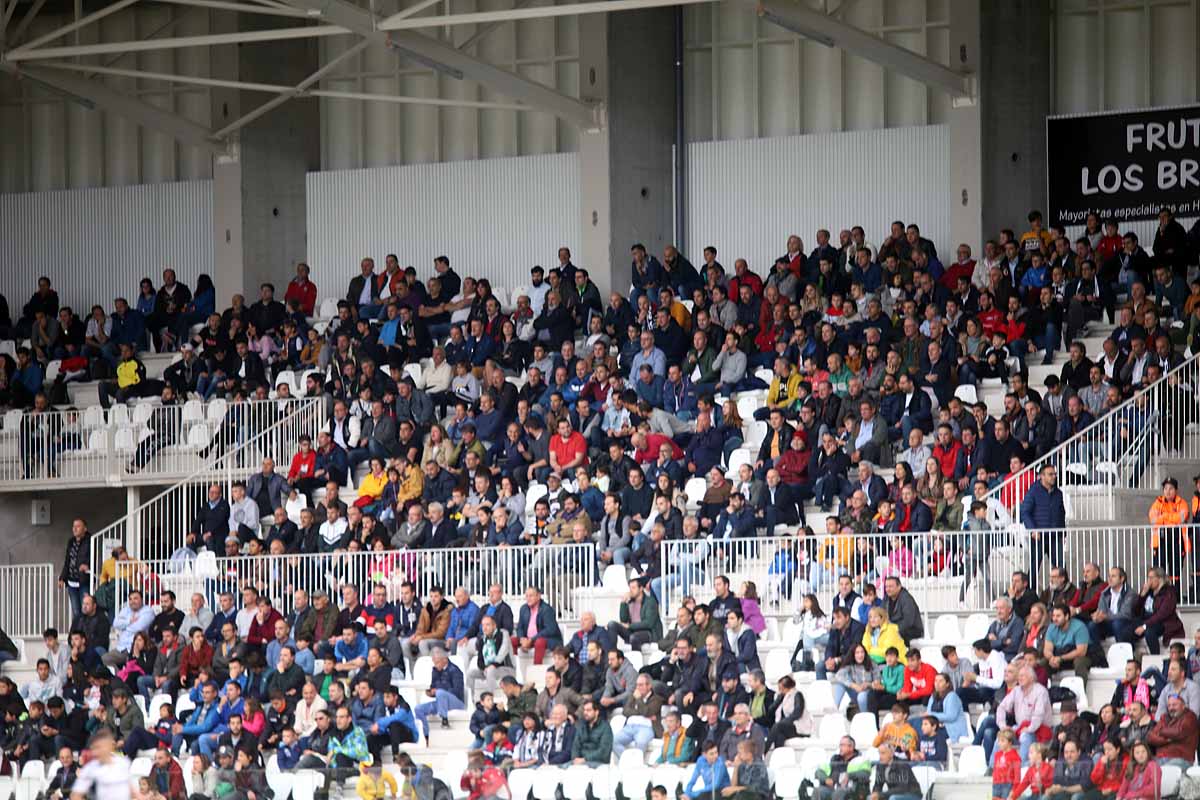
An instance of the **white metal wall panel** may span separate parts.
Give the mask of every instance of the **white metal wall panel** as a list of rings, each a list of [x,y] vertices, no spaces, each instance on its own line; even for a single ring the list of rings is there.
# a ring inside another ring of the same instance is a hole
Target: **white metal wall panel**
[[[0,216],[6,221],[0,228],[0,291],[8,298],[14,317],[35,289],[38,276],[49,275],[62,301],[83,315],[94,302],[110,308],[113,297],[135,298],[141,277],[150,277],[158,286],[163,268],[174,267],[180,279],[193,287],[198,273],[211,271],[213,261],[212,182],[208,180],[110,188],[0,195]]]
[[[815,247],[815,231],[825,227],[836,240],[839,230],[862,224],[870,241],[879,246],[894,219],[918,223],[923,235],[933,240],[943,258],[951,256],[956,243],[950,242],[949,165],[945,157],[950,148],[947,126],[930,126],[759,139],[695,143],[688,145],[687,251],[697,261],[703,245],[717,246],[720,260],[731,270],[735,258],[744,257],[760,276],[770,269],[774,259],[784,252],[787,235],[800,234],[807,251]]]
[[[432,273],[432,260],[445,253],[459,274],[486,277],[501,288],[527,284],[531,265],[555,265],[558,246],[577,246],[580,233],[580,178],[578,154],[562,154],[338,171],[309,172],[307,179],[308,260],[322,297],[342,297],[349,280],[357,274],[360,258],[371,256],[381,268],[385,255],[395,252],[402,265],[413,265],[423,279]]]

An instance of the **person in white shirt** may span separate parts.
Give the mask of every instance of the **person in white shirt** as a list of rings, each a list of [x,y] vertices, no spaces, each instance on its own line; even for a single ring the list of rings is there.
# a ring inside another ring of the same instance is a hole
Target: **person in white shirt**
[[[530,301],[530,305],[534,318],[540,315],[544,305],[545,298],[551,287],[544,279],[544,269],[540,266],[534,266],[531,270],[531,286],[527,288],[527,295]]]
[[[42,658],[37,661],[36,668],[36,677],[20,688],[20,695],[25,701],[27,705],[34,701],[47,702],[50,698],[60,694],[62,687],[61,680],[53,674],[49,660]]]
[[[229,524],[229,534],[237,536],[243,544],[254,538],[258,538],[258,533],[260,526],[260,518],[258,505],[246,495],[245,483],[239,481],[234,483],[231,489]]]
[[[114,735],[110,729],[101,727],[92,737],[89,744],[90,760],[81,770],[71,789],[70,800],[131,800],[131,765],[128,759],[116,752]]]
[[[996,691],[1003,684],[1007,662],[1002,651],[993,648],[990,640],[984,638],[972,643],[976,658],[976,672],[969,672],[964,675],[962,686],[956,691],[965,709],[971,703],[978,703],[986,705],[994,701]]]

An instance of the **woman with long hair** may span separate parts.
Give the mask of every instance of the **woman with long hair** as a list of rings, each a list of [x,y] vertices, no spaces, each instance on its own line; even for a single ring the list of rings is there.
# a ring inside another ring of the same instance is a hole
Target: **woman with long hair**
[[[907,485],[915,485],[915,479],[911,468],[906,462],[900,461],[895,464],[894,475],[891,483],[888,487],[888,497],[894,505],[900,503],[900,493],[902,488]]]
[[[1142,739],[1132,745],[1127,767],[1116,796],[1118,800],[1157,800],[1161,799],[1162,779],[1161,768],[1154,759],[1148,743]]]
[[[835,707],[840,708],[843,699],[848,696],[859,711],[865,711],[868,707],[869,694],[878,669],[868,654],[865,647],[860,643],[855,645],[851,653],[850,661],[839,669],[830,679],[835,701]]]

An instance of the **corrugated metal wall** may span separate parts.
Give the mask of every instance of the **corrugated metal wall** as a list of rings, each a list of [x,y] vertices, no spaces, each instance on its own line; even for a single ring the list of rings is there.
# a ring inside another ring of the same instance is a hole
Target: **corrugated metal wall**
[[[211,271],[213,262],[212,182],[207,180],[136,186],[20,194],[0,194],[0,291],[8,298],[14,318],[36,287],[37,275],[49,275],[61,299],[83,315],[94,302],[110,310],[113,297],[124,296],[134,302],[141,277],[149,277],[159,286],[163,268],[173,267],[182,281],[193,287],[198,273]]]
[[[558,246],[576,247],[579,239],[580,181],[578,154],[565,154],[309,173],[307,177],[308,259],[322,297],[343,297],[347,283],[357,274],[360,258],[372,256],[380,268],[387,253],[396,253],[402,265],[413,265],[423,279],[432,273],[432,260],[445,253],[459,274],[487,275],[496,287],[528,284],[531,265],[554,265]]]
[[[919,224],[923,235],[933,240],[943,258],[951,257],[955,244],[950,242],[949,169],[945,154],[949,151],[949,131],[944,125],[773,138],[694,143],[688,146],[687,254],[697,263],[704,245],[717,247],[719,260],[730,270],[736,257],[745,257],[754,271],[765,275],[775,258],[784,252],[788,234],[800,235],[807,251],[815,247],[815,231],[821,227],[830,230],[835,243],[840,229],[862,224],[870,242],[878,246],[888,233],[888,225],[896,219]]]

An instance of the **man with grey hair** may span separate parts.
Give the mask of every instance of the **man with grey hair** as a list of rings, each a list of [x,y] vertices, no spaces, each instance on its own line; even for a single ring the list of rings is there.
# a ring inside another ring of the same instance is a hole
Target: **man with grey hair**
[[[414,708],[414,713],[427,741],[429,734],[428,716],[435,714],[440,718],[442,729],[449,729],[448,713],[453,710],[461,710],[465,708],[465,678],[459,667],[449,660],[444,648],[434,647],[431,653],[433,664],[429,688],[425,692],[425,696],[430,699]]]
[[[1050,734],[1051,704],[1047,688],[1039,683],[1033,667],[1026,665],[1018,671],[1017,684],[1003,699],[995,711],[995,718],[1001,730],[1012,728],[1018,735],[1019,748],[1023,763],[1027,761],[1029,749],[1040,737],[1045,738]],[[1015,722],[1010,727],[1010,719]]]
[[[1014,612],[1012,601],[1007,597],[1001,596],[994,602],[998,618],[992,622],[988,629],[986,637],[991,643],[993,649],[1002,653],[1007,661],[1012,661],[1020,651],[1024,637],[1024,624],[1020,617]]]
[[[765,731],[753,721],[749,705],[745,703],[737,703],[734,708],[732,725],[723,735],[719,744],[720,756],[730,763],[736,757],[738,744],[742,741],[749,741],[753,747],[756,759],[762,759],[765,746]]]

